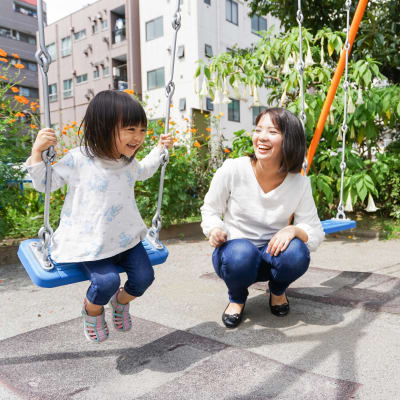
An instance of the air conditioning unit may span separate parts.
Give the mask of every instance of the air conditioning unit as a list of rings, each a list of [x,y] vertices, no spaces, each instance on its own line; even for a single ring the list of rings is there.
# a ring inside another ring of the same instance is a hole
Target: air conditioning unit
[[[103,19],[103,18],[101,14],[102,13],[98,13],[97,16],[97,20],[98,18],[101,22]]]
[[[73,70],[72,73],[73,76],[77,76],[77,71],[75,70]]]
[[[75,28],[74,27],[70,27],[70,32],[73,33],[75,32]]]

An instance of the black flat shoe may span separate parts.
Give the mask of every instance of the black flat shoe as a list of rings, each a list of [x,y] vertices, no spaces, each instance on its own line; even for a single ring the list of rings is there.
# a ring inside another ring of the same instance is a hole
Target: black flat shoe
[[[279,305],[272,305],[271,302],[271,295],[270,293],[269,302],[269,306],[272,314],[276,316],[281,317],[285,316],[289,313],[290,309],[289,302],[286,295],[287,302],[288,303],[286,303]]]
[[[222,320],[224,324],[227,328],[234,328],[238,326],[242,320],[243,312],[244,312],[245,304],[244,304],[242,309],[240,313],[232,314],[226,314],[225,312],[227,308],[228,308],[230,303],[229,303],[224,312],[222,315]]]

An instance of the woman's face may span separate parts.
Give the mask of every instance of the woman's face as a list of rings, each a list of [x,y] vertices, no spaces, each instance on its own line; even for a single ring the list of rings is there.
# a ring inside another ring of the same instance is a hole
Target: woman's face
[[[282,146],[283,138],[282,134],[274,125],[268,113],[259,120],[252,138],[253,145],[256,158],[261,161],[271,161],[275,163],[279,166],[281,165],[282,157]]]
[[[115,140],[117,152],[118,154],[117,159],[122,155],[128,158],[130,158],[136,154],[143,142],[145,137],[146,132],[146,128],[142,126],[133,126],[129,127],[124,127],[119,129],[119,135],[117,131]]]

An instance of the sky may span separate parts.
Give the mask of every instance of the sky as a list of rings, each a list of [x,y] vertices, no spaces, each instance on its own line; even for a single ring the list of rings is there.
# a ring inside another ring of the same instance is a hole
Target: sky
[[[82,8],[83,7],[96,1],[97,0],[65,0],[67,1],[59,0],[45,0],[47,7],[47,23],[50,24]]]

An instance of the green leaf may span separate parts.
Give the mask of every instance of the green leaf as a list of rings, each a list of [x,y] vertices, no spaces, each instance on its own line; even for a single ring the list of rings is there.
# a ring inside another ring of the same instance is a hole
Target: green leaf
[[[210,80],[210,75],[211,77],[210,73],[210,69],[207,67],[204,68],[204,73],[208,80]]]

